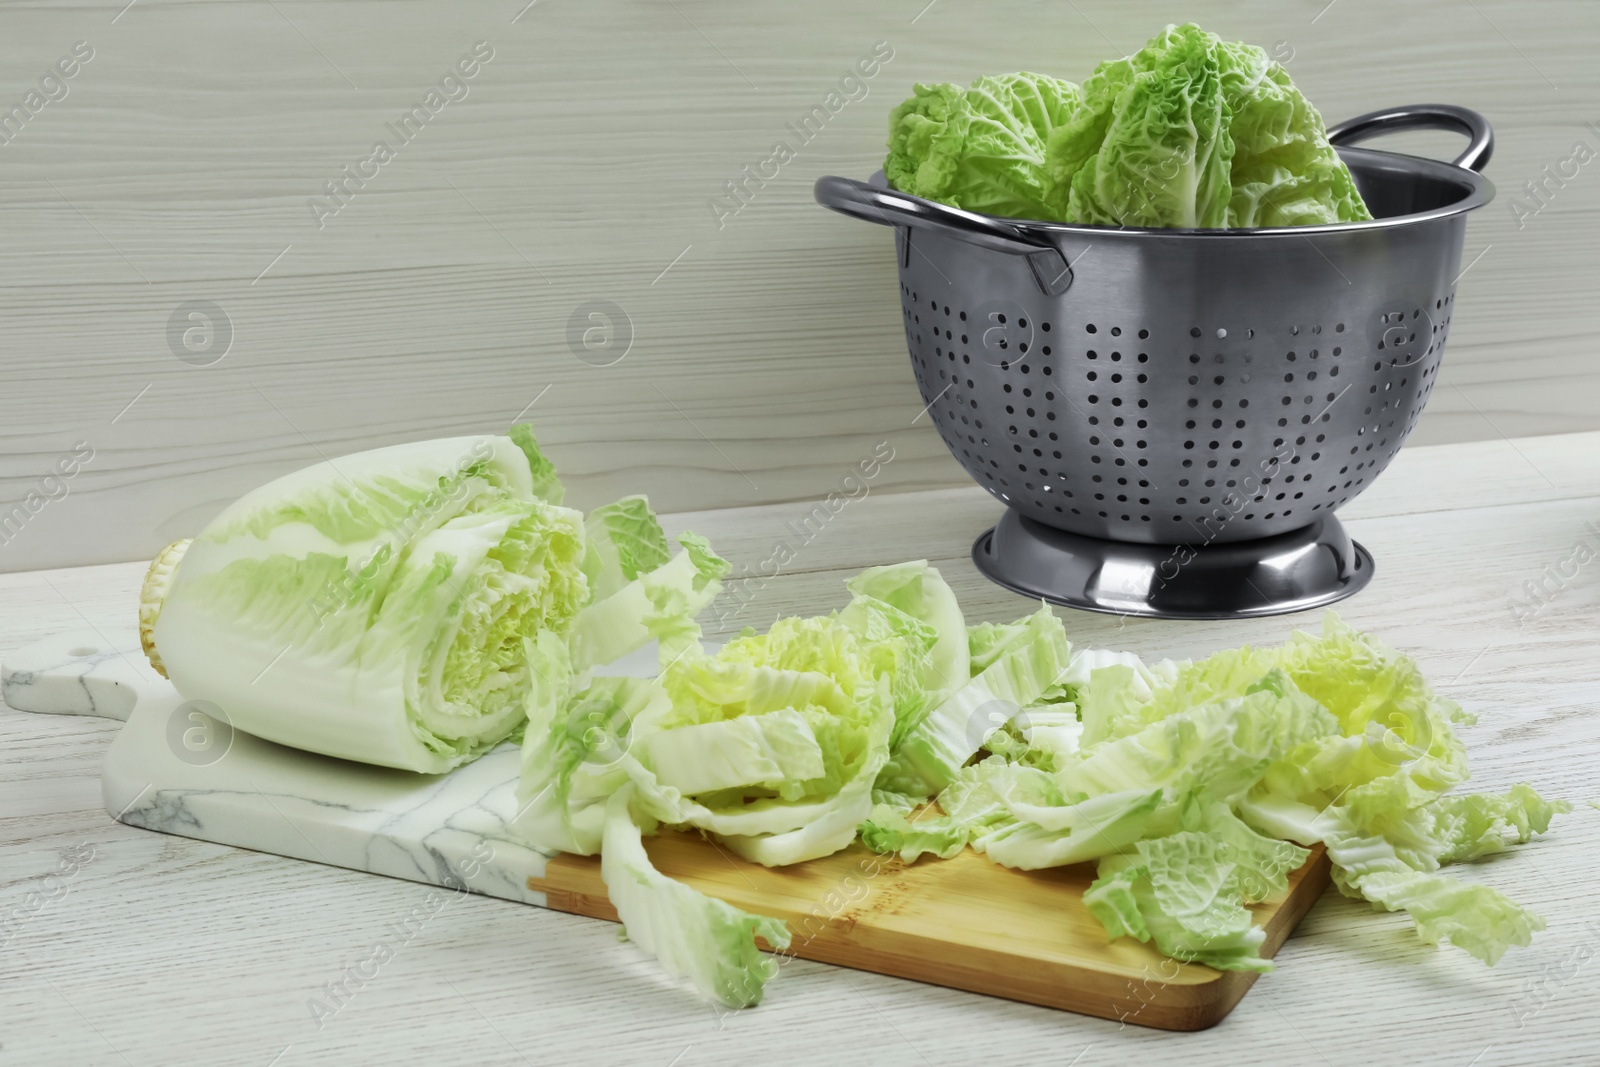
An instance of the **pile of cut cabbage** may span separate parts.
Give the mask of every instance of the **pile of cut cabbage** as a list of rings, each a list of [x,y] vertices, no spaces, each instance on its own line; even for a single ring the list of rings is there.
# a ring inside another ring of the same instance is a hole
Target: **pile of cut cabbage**
[[[924,560],[868,569],[847,582],[848,601],[827,616],[785,618],[710,650],[694,617],[715,598],[729,569],[703,538],[684,533],[677,555],[641,496],[582,513],[563,507],[560,482],[525,425],[502,437],[457,438],[360,453],[288,476],[240,499],[190,543],[174,545],[153,564],[140,612],[148,649],[185,697],[216,702],[239,728],[310,751],[435,774],[521,735],[518,831],[540,849],[601,856],[602,877],[629,939],[706,995],[728,1006],[755,1005],[778,966],[756,943],[781,951],[790,943],[783,921],[742,911],[657,872],[643,842],[664,827],[699,831],[746,860],[778,867],[857,848],[896,854],[903,864],[941,862],[968,848],[1020,870],[1095,862],[1098,876],[1082,900],[1112,937],[1136,937],[1175,959],[1235,970],[1270,970],[1249,905],[1280,894],[1317,842],[1327,848],[1338,889],[1382,909],[1407,911],[1425,943],[1449,942],[1490,964],[1544,924],[1493,888],[1441,875],[1438,868],[1523,843],[1569,807],[1520,784],[1503,794],[1452,793],[1467,777],[1465,751],[1453,728],[1471,717],[1430,689],[1413,661],[1327,615],[1320,637],[1296,631],[1284,646],[1223,651],[1202,660],[1147,664],[1131,653],[1072,648],[1049,608],[1007,624],[968,625],[948,584]],[[596,670],[655,641],[660,655],[657,677],[611,677]]]

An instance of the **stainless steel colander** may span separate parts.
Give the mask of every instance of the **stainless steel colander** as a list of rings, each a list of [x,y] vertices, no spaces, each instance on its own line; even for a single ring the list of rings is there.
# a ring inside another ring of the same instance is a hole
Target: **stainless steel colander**
[[[1478,173],[1492,153],[1492,131],[1482,115],[1451,105],[1417,105],[1364,115],[1329,130],[1375,219],[1370,222],[1268,229],[1193,230],[1116,228],[996,218],[965,212],[889,189],[880,174],[869,183],[827,176],[816,183],[816,199],[828,208],[895,228],[904,325],[915,374],[933,422],[956,459],[1031,530],[1069,552],[1116,553],[1089,543],[1156,546],[1140,558],[1161,559],[1162,545],[1214,550],[1230,544],[1302,533],[1314,544],[1332,541],[1346,571],[1363,564],[1330,514],[1372,484],[1411,431],[1433,388],[1452,316],[1467,214],[1491,200],[1494,187]],[[1219,615],[1298,609],[1349,594],[1371,574],[1342,576],[1336,588],[1267,593],[1250,610],[1206,604],[1204,589],[1189,589],[1180,611],[1148,605],[1148,614]],[[1403,127],[1458,130],[1471,142],[1453,164],[1343,145]],[[1112,606],[986,567],[999,581],[1078,606],[1122,611],[1139,608],[1137,594]]]

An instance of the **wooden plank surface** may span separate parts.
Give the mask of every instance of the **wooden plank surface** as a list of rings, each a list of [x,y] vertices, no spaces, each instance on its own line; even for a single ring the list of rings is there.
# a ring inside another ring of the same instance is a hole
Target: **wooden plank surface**
[[[1507,603],[1567,557],[1600,513],[1600,435],[1576,434],[1407,450],[1348,514],[1350,529],[1378,558],[1373,585],[1338,608],[1345,619],[1416,655],[1429,679],[1481,718],[1462,730],[1477,790],[1502,790],[1521,780],[1577,804],[1543,839],[1493,860],[1456,868],[1462,879],[1492,885],[1543,915],[1549,927],[1490,969],[1454,949],[1421,946],[1408,919],[1325,892],[1239,1006],[1210,1031],[1170,1033],[799,959],[786,964],[759,1009],[728,1014],[708,1009],[633,946],[614,943],[611,925],[480,897],[450,899],[401,946],[392,931],[429,897],[425,887],[120,826],[101,807],[98,763],[119,723],[0,710],[0,922],[0,982],[6,1026],[0,1056],[23,1063],[266,1067],[382,1062],[390,1067],[436,1067],[468,1057],[484,1067],[603,1063],[744,1067],[752,1057],[822,1067],[870,1056],[877,1067],[940,1067],[992,1060],[1102,1067],[1395,1063],[1488,1067],[1592,1067],[1600,1040],[1600,969],[1596,969],[1600,814],[1586,805],[1600,779],[1600,568],[1582,565],[1534,618],[1519,626]],[[964,552],[999,509],[976,488],[855,500],[726,626],[763,625],[774,613],[823,612],[844,603],[843,580],[863,566],[922,555],[937,559],[973,618],[1016,618],[1030,604],[976,576]],[[0,655],[49,633],[130,617],[143,566],[126,564],[0,575]],[[1063,613],[1072,641],[1154,655],[1195,655],[1248,642],[1277,641],[1315,617],[1172,624]],[[807,506],[793,503],[668,517],[706,533],[737,562],[756,564]],[[308,1005],[383,940],[399,948],[321,1026]],[[65,884],[45,881],[80,843],[96,852]]]
[[[858,842],[843,852],[790,867],[771,869],[733,856],[699,835],[669,831],[645,842],[652,863],[660,872],[746,911],[781,919],[788,925],[793,942],[779,958],[797,957],[1165,1030],[1194,1031],[1218,1024],[1248,991],[1257,975],[1171,961],[1152,946],[1127,938],[1108,941],[1104,929],[1082,903],[1082,895],[1095,878],[1093,863],[1029,872],[1000,867],[969,849],[946,861],[928,857],[908,866],[897,857],[874,854]],[[618,922],[608,898],[598,858],[563,855],[551,860],[542,877],[529,879],[529,888],[545,892],[551,909]],[[1289,875],[1286,892],[1251,908],[1266,935],[1261,954],[1270,959],[1328,885],[1329,863],[1319,845],[1305,865]]]
[[[897,449],[875,489],[966,485],[920,408],[903,341],[888,232],[824,212],[810,197],[819,174],[867,175],[882,161],[886,113],[915,83],[1034,68],[1081,80],[1098,61],[1128,52],[1174,17],[1270,48],[1329,120],[1415,100],[1448,100],[1481,109],[1495,121],[1497,201],[1471,221],[1448,357],[1415,439],[1421,443],[1600,428],[1591,289],[1600,266],[1600,163],[1552,181],[1578,140],[1600,149],[1592,103],[1600,94],[1591,0],[1436,0],[1378,8],[1366,0],[1195,0],[1189,4],[814,0],[802,5],[704,0],[231,1],[87,0],[0,6],[0,59],[8,72],[0,112],[18,103],[81,40],[95,55],[0,151],[7,176],[0,292],[6,370],[0,396],[0,503],[20,501],[79,440],[95,458],[0,551],[0,570],[81,564],[145,557],[269,477],[354,448],[499,427],[528,406],[577,498],[594,503],[648,486],[664,509],[685,510],[821,497],[882,439]],[[330,219],[309,208],[480,40],[495,54],[450,102]],[[895,56],[729,221],[708,208],[881,41]],[[567,331],[591,300],[620,309],[612,336],[633,335],[625,359],[605,367],[574,354]],[[170,329],[189,301],[210,301],[233,341],[219,362],[178,357]],[[1536,216],[1519,218],[1511,207],[1529,181],[1550,182]],[[1440,135],[1394,142],[1449,157],[1460,140]]]

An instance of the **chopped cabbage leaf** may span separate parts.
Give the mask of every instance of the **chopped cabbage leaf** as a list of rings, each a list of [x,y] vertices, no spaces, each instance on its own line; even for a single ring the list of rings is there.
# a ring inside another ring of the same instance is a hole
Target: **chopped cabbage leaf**
[[[950,817],[921,814],[909,817],[904,810],[889,804],[876,804],[859,829],[863,845],[875,852],[897,854],[904,863],[911,864],[926,853],[942,859],[953,858],[966,846],[969,833]]]
[[[950,783],[969,758],[1022,707],[1035,701],[1066,671],[1070,650],[1061,623],[1046,606],[1008,634],[1005,643],[994,651],[988,666],[936,707],[899,741],[878,783],[880,788],[916,795],[931,795]]]
[[[585,526],[589,550],[583,566],[594,600],[602,600],[617,592],[627,583],[666,564],[670,554],[667,538],[646,497],[633,495],[592,510],[586,515]]]
[[[790,946],[790,935],[783,921],[745,912],[661,874],[652,866],[643,843],[643,832],[655,827],[631,809],[632,785],[625,785],[607,800],[601,863],[602,878],[628,938],[656,958],[670,975],[689,978],[699,991],[731,1007],[748,1007],[760,1002],[765,984],[777,973],[778,962],[758,951],[757,938],[765,941],[770,948],[781,950]]]

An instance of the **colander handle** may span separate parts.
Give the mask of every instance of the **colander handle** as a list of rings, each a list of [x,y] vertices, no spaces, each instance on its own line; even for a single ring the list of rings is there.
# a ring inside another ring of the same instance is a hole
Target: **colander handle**
[[[1375,111],[1349,119],[1328,129],[1327,138],[1334,145],[1352,145],[1379,135],[1409,129],[1430,129],[1460,132],[1470,138],[1467,148],[1451,162],[1456,165],[1479,173],[1490,160],[1495,146],[1492,127],[1484,116],[1468,108],[1445,104],[1416,104]]]
[[[1072,284],[1072,270],[1058,248],[1026,236],[1019,227],[990,217],[956,209],[892,190],[837,176],[823,176],[815,183],[814,194],[818,203],[833,210],[877,224],[932,230],[985,249],[1026,257],[1041,290],[1048,296],[1057,296]]]

